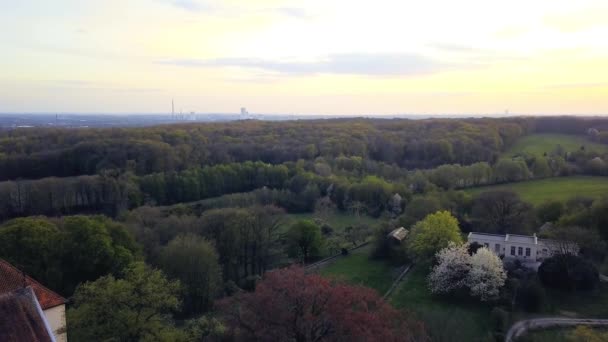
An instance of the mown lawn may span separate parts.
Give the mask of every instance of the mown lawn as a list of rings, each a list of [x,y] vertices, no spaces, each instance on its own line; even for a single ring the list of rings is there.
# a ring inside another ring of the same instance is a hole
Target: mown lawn
[[[422,266],[414,266],[391,298],[391,303],[398,308],[406,309],[418,315],[426,324],[433,341],[493,341],[491,333],[492,329],[490,317],[491,307],[472,299],[466,298],[461,299],[455,298],[433,296],[427,288],[427,272]]]
[[[608,193],[608,177],[580,176],[573,176],[571,177],[561,177],[536,180],[472,188],[464,190],[474,195],[487,191],[498,190],[509,190],[518,193],[523,200],[532,204],[536,205],[550,199],[562,200],[563,201],[576,196],[597,197]]]
[[[365,247],[348,256],[339,259],[330,265],[324,268],[320,272],[321,275],[335,278],[353,284],[361,285],[375,289],[381,296],[389,289],[393,281],[397,277],[396,268],[383,261],[379,260],[370,259],[369,254],[371,248]]]
[[[511,157],[524,152],[530,154],[541,156],[545,153],[549,154],[560,144],[566,152],[570,152],[578,150],[583,146],[589,151],[608,152],[608,145],[591,142],[587,137],[580,135],[548,134],[532,134],[521,138],[508,150],[503,153],[503,157]]]

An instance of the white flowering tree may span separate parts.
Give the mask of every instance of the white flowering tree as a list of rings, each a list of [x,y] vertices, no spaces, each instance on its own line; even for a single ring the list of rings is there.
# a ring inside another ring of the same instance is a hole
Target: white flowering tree
[[[504,286],[507,276],[502,262],[498,256],[485,247],[479,249],[470,259],[471,266],[467,281],[472,296],[478,297],[483,301],[492,300],[497,298],[501,287]]]
[[[433,267],[428,279],[429,283],[429,288],[432,293],[442,294],[451,292],[457,289],[464,288],[467,284],[467,280],[470,269],[470,256],[467,249],[468,244],[456,244],[452,242],[447,247],[439,251],[436,255],[437,265]]]
[[[439,294],[449,293],[462,288],[468,288],[471,296],[480,298],[483,301],[493,300],[497,298],[501,287],[505,285],[506,275],[502,262],[499,257],[486,248],[481,248],[471,257],[468,252],[468,244],[460,244],[450,243],[449,246],[439,251],[436,255],[437,265],[433,267],[428,279],[429,288],[432,293]]]

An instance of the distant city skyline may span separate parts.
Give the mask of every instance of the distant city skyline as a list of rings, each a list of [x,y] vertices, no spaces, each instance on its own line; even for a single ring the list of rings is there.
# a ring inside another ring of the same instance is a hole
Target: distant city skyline
[[[386,115],[417,114],[423,115],[546,114],[600,115],[608,113],[608,3],[602,0],[550,0],[497,2],[480,0],[407,2],[395,1],[356,2],[341,0],[259,0],[255,1],[213,0],[61,0],[49,1],[0,1],[0,113],[171,113],[171,100],[175,102],[175,112],[218,113],[238,113],[241,107],[254,114]]]

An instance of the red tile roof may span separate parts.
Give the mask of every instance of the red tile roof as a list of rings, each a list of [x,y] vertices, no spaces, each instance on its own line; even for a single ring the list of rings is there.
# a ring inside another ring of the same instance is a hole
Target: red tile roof
[[[50,342],[54,341],[50,328],[38,304],[34,293],[31,287],[26,287],[12,292],[0,294],[0,341],[7,342],[37,341],[42,342]]]
[[[27,286],[31,286],[34,291],[42,309],[45,310],[65,303],[67,301],[63,297],[47,288],[12,265],[4,260],[0,258],[0,295],[14,291]]]

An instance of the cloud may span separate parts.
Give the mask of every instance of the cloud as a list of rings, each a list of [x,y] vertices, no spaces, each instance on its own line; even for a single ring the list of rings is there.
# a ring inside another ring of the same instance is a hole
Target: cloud
[[[312,17],[308,12],[300,8],[288,7],[282,7],[280,8],[275,9],[276,13],[283,15],[299,19],[308,19]]]
[[[233,67],[259,69],[282,74],[306,75],[311,74],[342,74],[376,76],[408,76],[433,73],[448,68],[448,64],[439,62],[431,58],[417,54],[383,54],[351,53],[349,54],[338,54],[330,55],[325,58],[313,61],[277,60],[270,60],[251,58],[222,58],[205,60],[197,59],[168,59],[157,61],[158,64],[171,65],[185,67]]]
[[[483,68],[488,66],[506,62],[515,62],[528,61],[535,56],[529,52],[517,52],[505,49],[500,50],[496,49],[485,48],[473,45],[465,45],[446,43],[431,43],[424,46],[434,52],[431,54],[435,56],[440,56],[442,60],[449,60],[451,65],[456,66],[461,69]]]
[[[606,17],[608,14],[608,7],[605,3],[600,5],[581,8],[564,13],[548,14],[542,20],[543,23],[548,26],[562,32],[573,32],[582,31],[598,27],[606,27]]]
[[[139,92],[143,93],[152,92],[160,92],[165,91],[161,88],[141,87],[136,87],[126,86],[114,83],[102,82],[85,80],[65,79],[59,79],[55,80],[47,80],[39,82],[39,86],[48,88],[63,89],[63,90],[70,89],[80,89],[100,91],[123,92]]]
[[[586,83],[570,83],[556,84],[548,85],[544,88],[555,89],[565,89],[586,88],[603,88],[608,87],[608,82],[588,82]]]
[[[199,12],[210,8],[210,6],[200,1],[194,0],[174,0],[170,2],[174,6],[183,10],[189,11],[192,12]]]
[[[199,12],[212,12],[213,14],[228,17],[236,17],[244,15],[263,14],[273,13],[284,16],[300,19],[309,19],[313,17],[305,10],[301,8],[291,7],[263,7],[255,6],[251,7],[237,6],[229,6],[220,2],[214,3],[208,0],[164,0],[172,6],[185,11],[198,13]]]
[[[467,53],[471,53],[475,52],[475,53],[483,51],[485,52],[487,50],[480,49],[470,45],[464,45],[449,43],[444,43],[441,42],[437,43],[428,44],[427,46],[434,49],[444,52]]]

